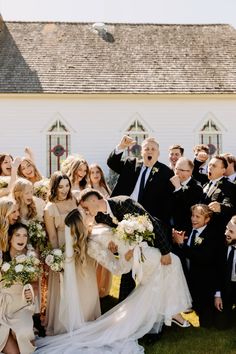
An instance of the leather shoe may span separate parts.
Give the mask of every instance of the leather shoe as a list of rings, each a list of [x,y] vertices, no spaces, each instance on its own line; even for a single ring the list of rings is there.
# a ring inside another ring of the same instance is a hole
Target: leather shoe
[[[181,327],[186,328],[191,326],[191,324],[186,320],[183,321],[183,323],[180,322],[175,319],[171,319],[173,320],[171,322]]]

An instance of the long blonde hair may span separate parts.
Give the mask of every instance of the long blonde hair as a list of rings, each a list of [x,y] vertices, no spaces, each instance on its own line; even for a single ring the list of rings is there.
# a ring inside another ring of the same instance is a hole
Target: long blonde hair
[[[74,248],[76,255],[77,261],[79,261],[83,268],[87,263],[87,248],[88,236],[88,232],[83,222],[82,216],[79,211],[78,209],[74,209],[66,216],[65,220],[65,224],[69,227],[70,227],[71,235],[74,239]]]
[[[20,216],[22,217],[22,209],[25,204],[24,205],[23,198],[23,194],[25,191],[26,187],[31,186],[33,191],[33,184],[28,180],[24,178],[18,178],[13,186],[12,194],[14,198],[19,205]],[[27,207],[28,212],[27,213],[27,219],[33,219],[37,214],[36,206],[32,196],[32,201]]]
[[[8,235],[9,223],[8,216],[14,211],[15,201],[14,201],[8,197],[3,197],[1,198],[0,199],[0,250],[4,252],[7,250],[8,240]]]
[[[26,179],[33,183],[40,181],[43,178],[41,174],[37,168],[35,164],[31,159],[27,158],[23,158],[20,165],[19,164],[18,171],[18,176]],[[21,164],[25,161],[29,164],[33,166],[34,170],[34,176],[31,180],[29,179],[23,174]]]

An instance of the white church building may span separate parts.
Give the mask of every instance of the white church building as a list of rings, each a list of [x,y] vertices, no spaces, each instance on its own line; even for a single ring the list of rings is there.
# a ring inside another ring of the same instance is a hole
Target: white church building
[[[106,158],[124,134],[130,134],[136,139],[137,145],[130,153],[136,153],[141,142],[146,136],[155,136],[160,144],[160,161],[168,164],[168,147],[173,144],[181,144],[185,149],[185,157],[193,158],[193,146],[199,143],[210,144],[211,152],[229,152],[236,154],[235,136],[236,132],[236,30],[229,25],[178,25],[144,24],[114,24],[23,22],[6,22],[0,18],[0,151],[10,153],[14,156],[23,156],[25,146],[30,146],[34,153],[37,166],[45,176],[58,169],[62,160],[69,154],[77,153],[83,155],[89,163],[98,162],[107,173]]]

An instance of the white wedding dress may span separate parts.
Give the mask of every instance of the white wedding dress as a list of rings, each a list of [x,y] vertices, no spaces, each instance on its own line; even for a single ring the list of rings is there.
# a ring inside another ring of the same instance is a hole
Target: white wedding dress
[[[158,333],[161,329],[164,321],[170,321],[172,316],[191,307],[191,299],[179,258],[171,253],[172,264],[164,267],[160,263],[160,250],[143,244],[142,249],[145,259],[143,263],[136,262],[135,268],[134,265],[136,256],[127,262],[124,256],[129,248],[123,241],[117,240],[109,227],[99,225],[94,227],[90,239],[88,249],[89,255],[95,259],[103,266],[110,270],[113,274],[120,274],[128,272],[131,270],[139,277],[140,282],[133,292],[122,302],[100,317],[97,320],[85,323],[82,327],[70,334],[65,334],[52,337],[42,338],[36,342],[38,353],[59,354],[59,353],[88,354],[133,354],[144,353],[144,348],[138,344],[137,339],[149,332]],[[118,244],[119,259],[108,250],[108,244],[111,240]]]

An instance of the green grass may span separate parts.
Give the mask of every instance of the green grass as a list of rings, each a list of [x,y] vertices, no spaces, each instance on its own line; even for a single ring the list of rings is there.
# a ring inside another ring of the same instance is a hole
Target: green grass
[[[193,313],[183,316],[190,321],[193,326],[188,328],[181,328],[175,325],[171,327],[164,327],[159,340],[152,344],[146,344],[144,340],[139,341],[142,346],[144,346],[146,354],[236,354],[236,333],[235,328],[230,330],[220,331],[212,328],[210,329],[200,328],[199,325],[197,316]],[[108,308],[115,304],[118,295],[120,278],[114,276],[108,304],[107,302]]]

